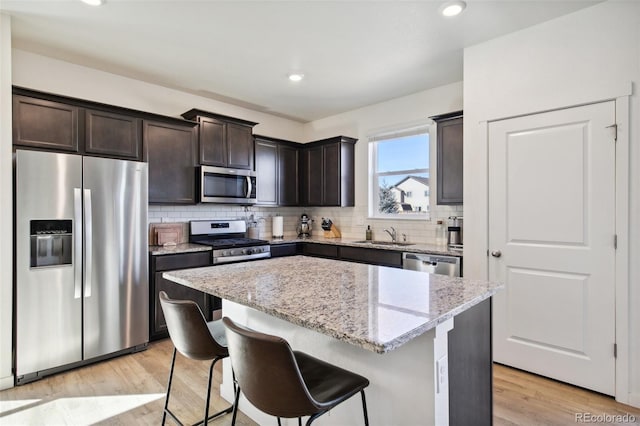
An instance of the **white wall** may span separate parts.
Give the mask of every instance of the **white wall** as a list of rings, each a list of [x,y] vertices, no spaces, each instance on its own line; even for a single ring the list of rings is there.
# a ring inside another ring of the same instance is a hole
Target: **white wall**
[[[410,242],[435,242],[438,227],[435,220],[427,222],[423,220],[380,220],[368,219],[368,137],[371,133],[401,127],[407,124],[425,121],[431,116],[462,109],[463,82],[458,82],[372,105],[309,123],[305,127],[305,141],[311,141],[341,135],[358,138],[355,148],[355,208],[315,208],[307,210],[315,221],[314,230],[319,228],[319,220],[323,217],[330,217],[342,232],[343,236],[364,239],[367,225],[372,225],[374,239],[386,239],[390,237],[382,230],[394,225],[399,234],[406,233]],[[431,218],[445,218],[451,215],[462,216],[462,206],[435,206],[435,197],[431,197]],[[435,170],[435,132],[431,136],[430,169]],[[435,171],[430,180],[431,187],[435,188],[436,182]]]
[[[13,235],[12,226],[13,221],[12,194],[12,107],[11,96],[6,95],[11,93],[11,21],[8,15],[0,14],[0,95],[0,148],[0,207],[0,234],[6,236],[0,240],[0,390],[13,386],[12,363],[12,296],[13,270],[12,266],[13,242],[9,236]]]
[[[636,91],[630,99],[630,184],[629,280],[631,299],[627,302],[630,315],[629,324],[616,324],[620,330],[630,326],[628,354],[619,354],[618,363],[629,359],[630,384],[624,395],[617,395],[618,399],[640,406],[640,313],[636,308],[640,303],[640,236],[640,101],[637,94],[637,88],[640,81],[640,3],[628,1],[609,1],[545,23],[466,49],[464,59],[464,130],[465,268],[465,276],[475,278],[486,278],[488,272],[486,252],[487,247],[488,187],[486,121],[629,95],[632,81]],[[618,377],[623,390],[625,377]]]
[[[56,94],[94,101],[159,114],[176,117],[192,108],[196,108],[260,123],[254,129],[254,133],[301,142],[303,134],[303,124],[264,113],[148,83],[54,59],[14,48],[12,61],[14,85]]]

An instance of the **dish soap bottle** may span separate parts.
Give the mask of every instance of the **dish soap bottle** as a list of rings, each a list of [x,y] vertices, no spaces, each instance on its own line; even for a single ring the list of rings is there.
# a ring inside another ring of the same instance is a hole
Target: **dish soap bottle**
[[[370,227],[370,225],[368,225],[366,232],[366,239],[367,241],[371,241],[372,239],[372,231]]]

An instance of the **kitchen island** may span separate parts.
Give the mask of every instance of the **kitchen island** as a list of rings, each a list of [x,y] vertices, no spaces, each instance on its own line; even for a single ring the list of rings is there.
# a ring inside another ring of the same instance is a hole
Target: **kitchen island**
[[[164,273],[164,278],[223,298],[223,314],[251,328],[284,337],[295,348],[368,377],[372,384],[366,390],[371,423],[388,425],[447,424],[449,416],[448,397],[448,355],[447,334],[455,325],[455,317],[487,299],[501,288],[501,284],[335,260],[297,256],[169,272]],[[349,401],[318,420],[317,424],[360,424],[362,420],[359,401]],[[257,411],[245,400],[241,400],[241,409],[260,424],[273,421]],[[231,370],[225,363],[222,396],[232,400]],[[492,369],[489,361],[485,369]]]

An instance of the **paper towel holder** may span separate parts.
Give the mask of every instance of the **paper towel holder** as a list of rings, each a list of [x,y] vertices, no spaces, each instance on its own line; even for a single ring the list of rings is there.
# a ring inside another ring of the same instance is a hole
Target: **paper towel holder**
[[[281,216],[273,216],[272,219],[272,238],[275,239],[283,239],[284,236],[283,231],[283,217]]]

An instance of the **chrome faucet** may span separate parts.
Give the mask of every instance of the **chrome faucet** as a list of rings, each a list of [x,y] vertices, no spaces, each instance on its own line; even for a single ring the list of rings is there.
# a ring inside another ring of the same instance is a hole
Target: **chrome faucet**
[[[390,227],[391,231],[388,230],[390,229],[384,229],[384,231],[388,233],[391,237],[392,238],[392,242],[396,242],[397,234],[396,230],[392,227]]]

